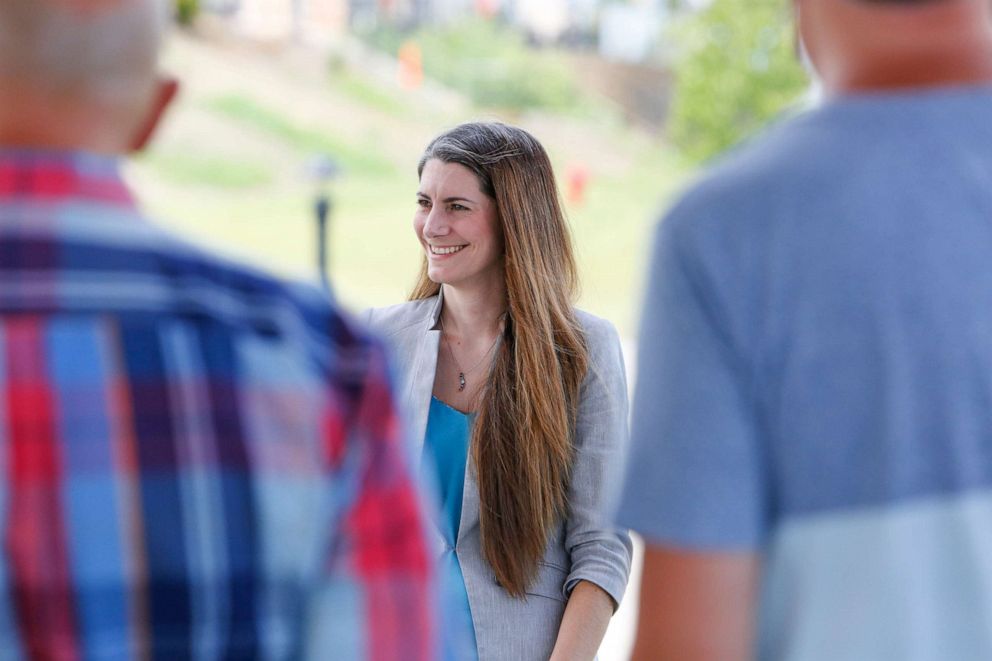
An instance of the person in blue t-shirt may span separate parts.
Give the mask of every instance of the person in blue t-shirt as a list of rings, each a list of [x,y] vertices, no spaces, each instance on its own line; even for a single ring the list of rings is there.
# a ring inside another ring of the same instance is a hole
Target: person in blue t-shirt
[[[631,454],[617,519],[647,540],[635,659],[744,659],[959,661],[992,659],[992,4],[987,0],[796,0],[798,31],[828,97],[822,106],[774,128],[767,135],[726,158],[685,195],[661,223],[654,246],[640,337]]]

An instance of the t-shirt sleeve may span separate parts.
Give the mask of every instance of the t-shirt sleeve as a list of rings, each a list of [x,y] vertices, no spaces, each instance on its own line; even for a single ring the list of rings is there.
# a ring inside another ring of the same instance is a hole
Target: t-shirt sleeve
[[[707,237],[683,215],[664,220],[655,236],[638,343],[636,384],[632,414],[632,439],[617,517],[618,523],[638,531],[648,542],[697,550],[748,550],[760,544],[768,524],[764,460],[759,443],[748,356],[736,331],[747,324],[733,315],[732,310],[740,310],[739,274],[729,270],[719,251],[707,252]]]

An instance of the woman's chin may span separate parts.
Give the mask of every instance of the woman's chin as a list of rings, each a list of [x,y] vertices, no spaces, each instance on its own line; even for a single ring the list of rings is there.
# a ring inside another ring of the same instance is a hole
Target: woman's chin
[[[433,282],[437,284],[450,284],[450,277],[441,269],[433,269],[429,268],[427,272],[427,277]]]

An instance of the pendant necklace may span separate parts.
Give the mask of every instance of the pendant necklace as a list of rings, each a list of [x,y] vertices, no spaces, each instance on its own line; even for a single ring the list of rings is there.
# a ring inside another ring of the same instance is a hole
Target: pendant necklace
[[[498,332],[491,346],[477,363],[467,370],[463,370],[456,357],[443,329],[443,319],[440,324],[441,326],[442,339],[446,346],[451,357],[459,371],[458,375],[459,383],[458,391],[463,392],[466,387],[466,374],[470,374],[480,366],[493,351],[499,340],[500,336]]]

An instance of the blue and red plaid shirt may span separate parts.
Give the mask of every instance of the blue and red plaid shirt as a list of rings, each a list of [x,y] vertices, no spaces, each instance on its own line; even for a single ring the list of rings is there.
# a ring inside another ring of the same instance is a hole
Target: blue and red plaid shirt
[[[0,659],[436,659],[437,598],[419,498],[403,447],[383,355],[378,346],[338,314],[317,290],[289,285],[205,254],[144,221],[119,175],[116,159],[69,153],[0,150]]]

